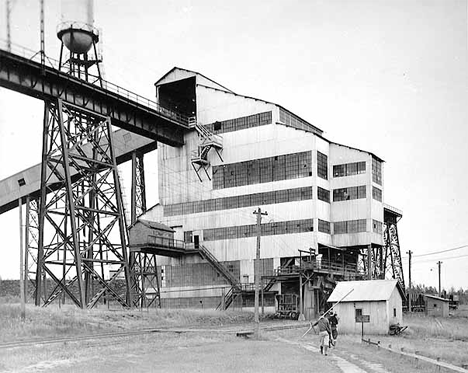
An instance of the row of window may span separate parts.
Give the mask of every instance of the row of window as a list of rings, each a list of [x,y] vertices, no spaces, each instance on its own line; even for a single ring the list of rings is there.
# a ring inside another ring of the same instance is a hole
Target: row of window
[[[286,125],[291,127],[309,132],[320,134],[322,133],[322,131],[305,121],[293,114],[281,108],[280,108],[279,112],[280,116],[280,122]]]
[[[352,200],[357,199],[366,198],[366,187],[367,186],[364,185],[360,186],[351,187],[335,189],[333,191],[333,201],[335,202],[339,201]]]
[[[357,162],[344,164],[336,165],[333,166],[333,176],[336,177],[353,176],[351,175],[364,174],[366,171],[366,163],[367,162],[363,161],[361,162]]]
[[[240,208],[244,207],[257,206],[295,201],[308,200],[313,198],[312,187],[303,187],[299,188],[280,190],[267,192],[220,198],[198,201],[181,203],[164,206],[164,216],[170,216],[183,215],[213,211]]]
[[[281,203],[314,199],[312,187],[302,187],[300,188],[288,189],[235,196],[174,204],[164,206],[164,216],[170,216],[185,215],[190,214],[232,209]],[[357,199],[366,198],[366,185],[353,187],[341,188],[333,190],[333,202]],[[329,203],[330,203],[330,191],[317,186],[317,199]],[[382,202],[382,192],[380,189],[373,187],[373,198]]]
[[[244,129],[256,127],[272,123],[272,113],[270,110],[269,112],[265,112],[248,116],[222,121],[218,121],[204,126],[210,130],[210,131],[216,134],[219,134],[236,131]]]
[[[307,232],[313,231],[313,219],[305,219],[303,220],[298,220],[266,223],[261,225],[261,236],[273,235],[277,235]],[[257,224],[248,225],[238,226],[207,229],[203,231],[203,237],[204,241],[208,241],[253,237],[257,235]]]
[[[367,230],[367,220],[365,219],[360,219],[358,220],[353,220],[337,222],[334,223],[334,234],[340,234],[353,233],[366,232]]]
[[[309,232],[314,230],[313,223],[313,219],[298,220],[266,223],[261,225],[261,236],[290,234],[297,233]],[[257,224],[248,225],[227,227],[207,229],[203,230],[203,237],[204,241],[210,241],[251,237],[257,236]],[[343,234],[367,232],[367,219],[343,221],[332,223],[318,218],[318,231],[329,234],[331,233],[331,226],[333,223],[334,234]],[[372,220],[374,233],[382,234],[383,223],[376,220]],[[186,242],[192,242],[192,231],[184,231],[184,238]]]
[[[312,162],[311,151],[296,153],[270,157],[236,163],[221,165],[213,167],[213,189],[220,189],[268,182],[312,176]]]

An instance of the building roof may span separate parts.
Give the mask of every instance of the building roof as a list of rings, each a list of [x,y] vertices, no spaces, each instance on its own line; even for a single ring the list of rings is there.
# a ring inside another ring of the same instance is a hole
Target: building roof
[[[362,152],[366,153],[371,155],[379,161],[381,162],[385,162],[385,160],[384,160],[373,153],[368,151],[347,145],[342,144],[329,140],[322,136],[321,136],[322,138],[330,143],[335,145],[344,147]]]
[[[198,72],[178,67],[174,67],[170,70],[154,83],[155,86],[159,85],[164,79],[172,73],[176,71],[183,71],[192,74],[196,76],[199,76],[213,83],[217,86],[222,88],[224,90],[231,93],[235,93],[233,91],[220,84],[213,80]]]
[[[197,78],[197,86],[208,88],[220,91],[234,95],[240,97],[247,99],[264,102],[264,103],[274,105],[279,108],[298,118],[301,121],[305,123],[310,127],[310,132],[314,133],[330,143],[335,145],[342,146],[369,154],[379,161],[384,162],[384,160],[373,153],[368,151],[337,143],[329,140],[323,137],[323,130],[317,127],[288,110],[282,106],[273,102],[249,96],[238,94],[220,84],[213,80],[198,72],[178,67],[174,67],[162,76],[159,80],[154,83],[155,86],[159,85],[162,81],[171,74],[178,71],[187,73],[192,74],[196,76],[202,77],[206,81],[213,83],[213,86],[209,86],[204,84],[199,83]]]
[[[396,287],[399,289],[400,294],[403,299],[403,294],[397,280],[369,280],[365,281],[348,281],[338,282],[337,285],[328,299],[328,302],[334,303],[339,301],[344,302],[371,301],[383,301],[388,300]]]
[[[449,299],[444,298],[437,296],[429,294],[424,294],[423,296],[427,298],[430,298],[436,300],[447,302],[449,302]]]
[[[174,232],[175,231],[171,228],[163,224],[158,222],[141,219],[140,220],[139,218],[133,226],[139,223],[140,223],[149,228],[154,229],[166,231],[170,232]]]

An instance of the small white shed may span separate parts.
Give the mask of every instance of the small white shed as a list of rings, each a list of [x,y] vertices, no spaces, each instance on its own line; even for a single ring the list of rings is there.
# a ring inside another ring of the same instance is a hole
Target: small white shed
[[[338,329],[340,333],[360,334],[362,326],[362,316],[364,316],[364,320],[369,321],[364,323],[364,334],[388,334],[390,324],[402,323],[402,307],[404,294],[397,280],[368,280],[366,281],[348,281],[338,282],[328,300],[333,305],[337,304],[334,309],[338,315],[339,319]]]

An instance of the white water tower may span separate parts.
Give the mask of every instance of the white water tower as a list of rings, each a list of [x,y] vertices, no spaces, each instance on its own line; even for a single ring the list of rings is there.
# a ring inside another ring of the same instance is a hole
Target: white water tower
[[[99,39],[99,35],[97,29],[93,27],[94,21],[94,7],[93,0],[61,0],[61,22],[57,28],[57,36],[71,53],[80,54],[86,54]]]

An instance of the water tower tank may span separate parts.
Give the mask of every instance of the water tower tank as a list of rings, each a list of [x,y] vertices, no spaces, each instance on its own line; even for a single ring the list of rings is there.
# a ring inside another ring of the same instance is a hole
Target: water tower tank
[[[62,0],[61,3],[61,22],[57,29],[57,36],[72,53],[83,54],[88,52],[93,44],[93,42],[97,42],[99,38],[97,29],[93,28],[94,18],[94,11],[93,0]]]

